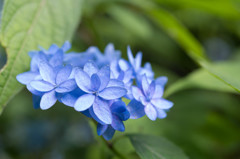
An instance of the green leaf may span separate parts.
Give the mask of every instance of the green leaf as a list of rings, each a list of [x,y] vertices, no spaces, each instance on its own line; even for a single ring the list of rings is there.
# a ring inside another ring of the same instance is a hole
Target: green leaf
[[[237,91],[230,86],[227,85],[222,81],[213,76],[212,74],[205,69],[203,68],[201,68],[188,75],[188,76],[183,78],[179,80],[173,84],[169,86],[165,93],[165,97],[167,97],[179,91],[180,91],[193,88],[198,88],[203,89],[216,91],[233,93],[237,93]],[[217,65],[213,68],[217,67],[221,69],[222,67],[224,70],[224,66],[220,65]]]
[[[63,44],[63,41],[70,40],[79,22],[81,10],[81,6],[82,0],[5,0],[2,15],[1,27],[0,34],[1,43],[4,48],[6,48],[7,56],[7,63],[0,72],[0,112],[2,112],[3,108],[14,94],[15,94],[23,87],[16,81],[16,75],[25,71],[29,70],[29,65],[30,59],[28,56],[29,51],[38,49],[38,46],[43,46],[41,47],[48,48],[51,44],[55,43],[59,45]]]
[[[204,63],[208,62],[208,59],[206,55],[205,54],[204,50],[201,45],[189,31],[172,15],[168,12],[162,9],[158,8],[153,8],[147,10],[149,17],[153,21],[164,30],[175,40],[179,43],[179,45],[183,47],[190,57],[195,61],[201,65]]]
[[[164,138],[160,137],[144,135],[128,135],[137,153],[141,158],[142,159],[186,159],[188,158],[181,149],[176,146],[172,143]]]
[[[239,19],[239,15],[240,13],[239,9],[236,4],[234,4],[233,0],[227,0],[229,1],[223,0],[210,0],[212,1],[206,0],[195,0],[197,1],[189,0],[177,0],[179,1],[173,0],[156,0],[159,4],[163,4],[172,6],[173,7],[191,8],[191,9],[193,8],[207,12],[218,16],[223,18],[232,19]]]

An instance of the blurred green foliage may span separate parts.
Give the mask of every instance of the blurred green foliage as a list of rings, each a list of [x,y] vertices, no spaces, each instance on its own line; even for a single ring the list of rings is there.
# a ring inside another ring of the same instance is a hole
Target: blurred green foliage
[[[240,77],[239,71],[240,53],[240,0],[125,0],[86,0],[83,7],[82,20],[73,39],[73,51],[83,51],[92,45],[98,46],[102,51],[109,42],[114,43],[116,48],[122,51],[123,57],[126,56],[126,48],[128,44],[136,52],[142,50],[144,62],[148,61],[152,63],[156,76],[167,75],[169,79],[166,90],[166,96],[176,104],[169,112],[167,118],[153,122],[145,117],[138,120],[127,120],[126,125],[126,134],[137,133],[159,136],[164,136],[183,149],[189,158],[200,159],[235,159],[240,158],[240,110],[239,101]],[[84,158],[88,159],[107,158],[113,158],[114,156],[95,135],[95,130],[91,131],[91,126],[85,117],[73,110],[59,104],[47,111],[33,110],[30,93],[24,90],[11,101],[0,119],[0,158],[36,158],[48,158],[52,159],[59,158]],[[116,149],[120,150],[129,158],[138,158],[128,138],[124,137],[122,133],[117,133],[114,139]]]

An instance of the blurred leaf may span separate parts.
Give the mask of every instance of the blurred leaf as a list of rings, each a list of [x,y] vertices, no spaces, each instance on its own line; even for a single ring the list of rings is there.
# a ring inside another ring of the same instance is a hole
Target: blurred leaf
[[[164,138],[160,137],[144,135],[128,135],[132,143],[135,148],[137,153],[141,158],[142,159],[175,159],[173,158],[181,159],[185,159],[189,158],[183,153],[184,152],[172,143]]]
[[[160,4],[165,4],[177,7],[192,8],[193,8],[205,11],[216,15],[224,18],[237,19],[239,19],[240,10],[234,2],[233,0],[210,0],[212,1],[206,0],[177,0],[179,1],[173,0],[155,0]]]
[[[28,70],[29,66],[30,59],[28,56],[28,51],[35,50],[40,46],[46,48],[55,43],[59,45],[63,43],[66,40],[70,40],[77,25],[79,21],[81,11],[80,7],[81,7],[82,0],[53,0],[49,1],[45,0],[34,0],[36,1],[28,0],[15,1],[13,0],[5,0],[5,2],[2,14],[2,20],[0,34],[1,44],[5,47],[8,56],[7,63],[3,68],[0,73],[0,112],[2,112],[3,108],[14,94],[15,94],[23,87],[19,84],[16,79],[16,75],[20,73]]]
[[[162,9],[158,8],[156,9],[150,9],[147,11],[149,15],[150,20],[151,19],[158,25],[162,28],[174,39],[182,46],[191,58],[201,65],[202,64],[208,61],[208,60],[201,45],[189,31],[172,15],[168,12]]]
[[[152,32],[151,33],[152,28],[151,27],[144,17],[132,11],[131,10],[124,7],[120,7],[120,5],[116,5],[109,7],[107,11],[119,24],[125,27],[131,31],[133,33],[143,38],[146,38],[150,36]]]
[[[237,91],[231,87],[225,84],[224,83],[224,82],[219,80],[216,78],[205,69],[203,68],[201,68],[188,75],[188,76],[181,79],[173,84],[169,86],[165,93],[165,97],[172,95],[172,94],[186,89],[197,88],[210,90],[226,92],[235,93],[237,93]]]

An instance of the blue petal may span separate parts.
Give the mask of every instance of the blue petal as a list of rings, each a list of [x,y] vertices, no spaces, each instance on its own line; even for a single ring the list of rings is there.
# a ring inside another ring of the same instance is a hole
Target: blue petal
[[[75,80],[76,79],[71,79],[69,80],[68,80],[62,83],[55,89],[57,91],[55,92],[62,93],[66,93],[71,91],[75,89],[76,87],[77,89],[77,86]]]
[[[32,81],[30,84],[32,87],[38,91],[45,92],[47,92],[55,88],[54,87],[51,83],[50,83],[42,80],[40,81]]]
[[[105,101],[101,99],[97,98],[96,98],[95,102],[93,104],[93,110],[95,114],[103,123],[107,124],[111,124],[112,122],[112,115],[111,111],[109,107],[109,104]]]
[[[41,51],[40,51],[32,57],[30,65],[31,71],[38,72],[39,70],[39,63],[43,61],[47,62],[47,56]]]
[[[43,92],[37,91],[37,90],[33,88],[30,84],[27,84],[27,89],[34,95],[41,96],[45,93]]]
[[[153,99],[157,98],[161,98],[163,96],[164,90],[163,86],[159,85],[156,85],[155,87],[155,91],[153,96],[152,97]]]
[[[44,80],[53,84],[55,84],[55,80],[56,74],[52,67],[47,63],[45,62],[40,62],[39,65],[39,70],[41,77],[42,75],[43,80]]]
[[[109,125],[104,125],[98,124],[97,127],[97,133],[99,136],[103,135],[106,130],[107,130],[108,126]]]
[[[173,105],[173,103],[172,102],[162,98],[160,99],[152,99],[151,102],[153,105],[159,109],[168,109],[172,107]]]
[[[159,77],[155,80],[157,85],[165,86],[168,80],[168,78],[164,76],[160,76],[162,77]]]
[[[89,93],[90,91],[91,93],[91,80],[88,74],[82,70],[81,69],[77,69],[75,72],[75,79],[77,84],[80,89],[84,91]]]
[[[64,54],[62,50],[59,50],[50,58],[49,63],[52,67],[57,67],[55,66],[63,65],[63,56]]]
[[[97,73],[99,77],[101,82],[101,87],[100,85],[99,91],[103,90],[108,85],[110,78],[110,67],[109,66],[105,66],[101,68],[98,73]]]
[[[79,97],[74,105],[75,110],[79,111],[83,111],[87,109],[92,106],[95,100],[95,95],[91,94],[87,94],[83,95]]]
[[[106,88],[100,92],[99,91],[99,96],[107,100],[117,99],[123,97],[127,92],[128,91],[124,88],[118,87],[108,87]]]
[[[100,78],[99,78],[97,74],[93,74],[91,77],[91,87],[93,91],[97,91],[99,88],[101,84]]]
[[[131,50],[129,45],[127,48],[127,52],[128,58],[131,64],[134,66],[134,62],[135,64],[134,60],[135,61]]]
[[[93,110],[93,107],[91,107],[88,109],[91,117],[99,123],[103,125],[107,125],[97,117]]]
[[[63,47],[61,47],[64,52],[68,51],[71,47],[71,43],[68,41],[67,41],[61,46]]]
[[[64,94],[61,99],[62,103],[68,106],[69,106],[73,107],[76,101],[79,97],[80,96],[84,94],[84,92],[78,88],[73,91],[65,94]]]
[[[162,119],[166,117],[167,115],[167,114],[164,110],[160,109],[156,109],[158,118]]]
[[[55,90],[51,91],[47,93],[44,94],[41,99],[40,104],[40,108],[43,110],[49,109],[51,107],[56,103],[57,99],[55,91],[53,91]]]
[[[148,92],[147,94],[149,86],[149,85],[146,75],[143,75],[141,84],[142,88],[143,91],[146,96],[147,96]]]
[[[122,81],[115,79],[111,79],[108,84],[107,87],[123,87],[124,89],[124,83]]]
[[[157,112],[153,105],[149,103],[146,107],[145,105],[144,111],[145,109],[145,112],[149,119],[154,121],[155,120],[157,119]]]
[[[150,85],[149,86],[147,93],[147,94],[150,100],[152,98],[155,92],[156,84],[155,86],[155,81],[152,81]]]
[[[124,121],[128,119],[129,119],[130,115],[130,114],[127,109],[125,103],[122,101],[120,100],[115,102],[111,105],[110,109],[111,108],[112,113],[116,114],[120,119],[120,120]]]
[[[139,102],[135,100],[133,100],[128,104],[127,108],[130,113],[130,118],[132,119],[136,119],[140,118],[145,115],[144,106]]]
[[[85,64],[83,69],[85,73],[86,72],[91,78],[92,75],[98,72],[98,68],[94,62],[90,61]]]
[[[59,48],[56,44],[52,44],[46,52],[45,50],[46,54],[50,55],[55,54],[55,52],[59,50]]]
[[[125,128],[123,122],[117,117],[119,116],[113,115],[113,118],[111,126],[116,130],[121,131],[121,132],[125,131]]]
[[[27,71],[29,72],[25,72],[18,75],[16,77],[19,82],[26,85],[27,84],[31,82],[33,80],[34,80],[37,75],[39,75],[39,73],[35,72]]]
[[[40,107],[41,96],[32,95],[33,105],[34,109],[39,109]]]
[[[120,66],[121,70],[125,71],[129,69],[130,67],[129,63],[125,60],[124,59],[120,59],[118,63],[119,63],[119,68]]]
[[[135,60],[135,71],[138,71],[140,69],[142,60],[142,53],[140,52],[138,53],[137,54]]]
[[[142,92],[138,87],[134,86],[132,86],[132,87],[131,91],[132,89],[132,94],[135,99],[139,101],[140,101],[140,97],[143,97],[144,96]]]
[[[69,77],[72,71],[72,66],[70,65],[68,65],[66,66],[61,69],[60,68],[60,72],[59,70],[56,77],[56,84],[59,84],[67,80]]]
[[[111,126],[108,126],[108,128],[103,135],[104,139],[108,140],[112,139],[113,135],[114,135],[115,131]]]

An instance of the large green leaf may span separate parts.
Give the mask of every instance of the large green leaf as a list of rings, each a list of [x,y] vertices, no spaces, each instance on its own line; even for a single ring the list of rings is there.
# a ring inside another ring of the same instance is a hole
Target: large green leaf
[[[186,89],[197,88],[209,90],[225,92],[233,93],[237,93],[237,91],[233,88],[232,87],[227,85],[222,81],[213,76],[212,74],[205,69],[203,68],[197,70],[185,77],[181,79],[173,84],[169,86],[165,93],[165,97],[172,95],[172,94]],[[215,69],[217,68],[221,70],[222,69],[227,69],[223,66],[225,65],[218,64],[220,65],[215,65],[212,69],[216,70]],[[224,73],[225,76],[226,74],[226,78],[229,77],[231,81],[231,77],[228,76],[229,72],[226,72],[220,71],[220,73]],[[232,71],[237,69],[237,67],[233,68],[228,68]],[[213,71],[216,75],[218,73],[214,71]],[[234,77],[233,79],[237,78],[240,79],[238,77]],[[237,76],[238,76],[238,74],[234,74]],[[236,83],[237,84],[240,82]]]
[[[144,135],[129,135],[129,137],[137,153],[141,158],[142,159],[186,159],[188,158],[181,149],[176,146],[172,143],[164,138],[160,137]]]
[[[28,51],[38,49],[38,45],[47,48],[53,43],[60,45],[66,40],[70,40],[76,28],[80,18],[81,4],[82,0],[5,0],[4,9],[3,7],[1,26],[0,34],[0,38],[2,45],[6,50],[7,54],[7,63],[2,69],[0,73],[0,112],[2,112],[3,108],[14,94],[15,94],[21,89],[21,85],[16,81],[16,75],[29,69],[29,64],[30,60],[28,56]]]

